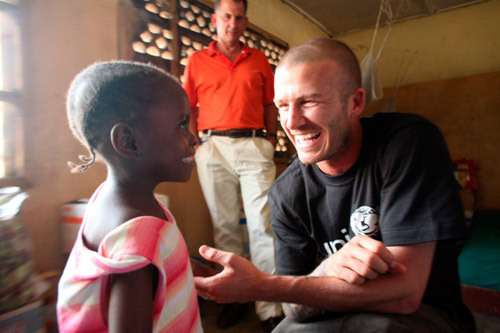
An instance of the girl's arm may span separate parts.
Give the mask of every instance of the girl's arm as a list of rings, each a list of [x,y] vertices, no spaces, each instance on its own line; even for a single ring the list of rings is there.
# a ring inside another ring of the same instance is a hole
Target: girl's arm
[[[151,264],[141,269],[123,274],[114,274],[111,279],[109,303],[108,316],[108,324],[109,332],[152,332],[153,316],[153,301],[159,274],[157,268]]]

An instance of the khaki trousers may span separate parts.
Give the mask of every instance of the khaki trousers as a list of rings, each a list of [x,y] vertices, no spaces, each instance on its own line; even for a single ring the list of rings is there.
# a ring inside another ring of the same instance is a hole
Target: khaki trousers
[[[201,137],[203,143],[198,149],[195,155],[199,180],[213,222],[214,241],[216,248],[243,256],[243,244],[241,234],[240,219],[241,215],[240,194],[242,199],[248,229],[250,256],[252,263],[260,270],[271,274],[275,274],[275,263],[274,240],[271,225],[270,210],[267,199],[268,192],[275,179],[276,170],[273,159],[274,149],[269,141],[263,138],[233,138],[222,136]],[[273,303],[256,302],[256,312],[261,320],[281,314],[281,305]]]

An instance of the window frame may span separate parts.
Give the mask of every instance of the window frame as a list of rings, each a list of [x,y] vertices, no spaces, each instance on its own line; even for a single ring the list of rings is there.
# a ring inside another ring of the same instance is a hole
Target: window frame
[[[26,187],[25,174],[25,117],[22,99],[22,92],[24,88],[24,75],[23,42],[22,43],[23,35],[22,26],[20,16],[20,7],[19,2],[8,2],[0,0],[0,13],[11,16],[16,23],[19,31],[19,41],[20,49],[18,55],[22,58],[17,60],[20,65],[20,79],[21,83],[19,87],[16,87],[11,90],[0,90],[0,102],[2,102],[10,105],[17,109],[20,128],[22,133],[17,133],[18,140],[13,140],[15,145],[15,160],[20,161],[13,164],[20,164],[15,167],[16,171],[14,175],[0,175],[0,187],[11,186],[19,186]],[[14,123],[8,125],[14,126]]]

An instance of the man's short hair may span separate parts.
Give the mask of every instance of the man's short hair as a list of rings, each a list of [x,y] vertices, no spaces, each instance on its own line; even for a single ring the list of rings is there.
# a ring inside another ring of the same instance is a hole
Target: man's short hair
[[[230,1],[237,2],[243,2],[244,8],[244,10],[245,16],[247,11],[248,5],[247,0],[232,0]],[[216,0],[214,6],[214,11],[216,11],[220,8],[221,0]]]
[[[339,41],[329,38],[314,38],[294,47],[287,52],[280,61],[277,69],[295,64],[313,62],[326,61],[330,60],[338,64],[344,74],[339,83],[339,88],[345,93],[350,95],[353,91],[361,86],[361,73],[359,63],[355,55],[347,45]]]

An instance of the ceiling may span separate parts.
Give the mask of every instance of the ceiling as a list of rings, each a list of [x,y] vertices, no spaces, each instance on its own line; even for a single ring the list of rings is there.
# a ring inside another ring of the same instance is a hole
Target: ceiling
[[[473,4],[484,2],[490,0],[280,0],[284,3],[307,18],[330,37],[351,32],[375,27],[382,2],[386,10],[381,13],[380,25],[385,25],[387,21],[391,16],[394,23],[435,14]]]

